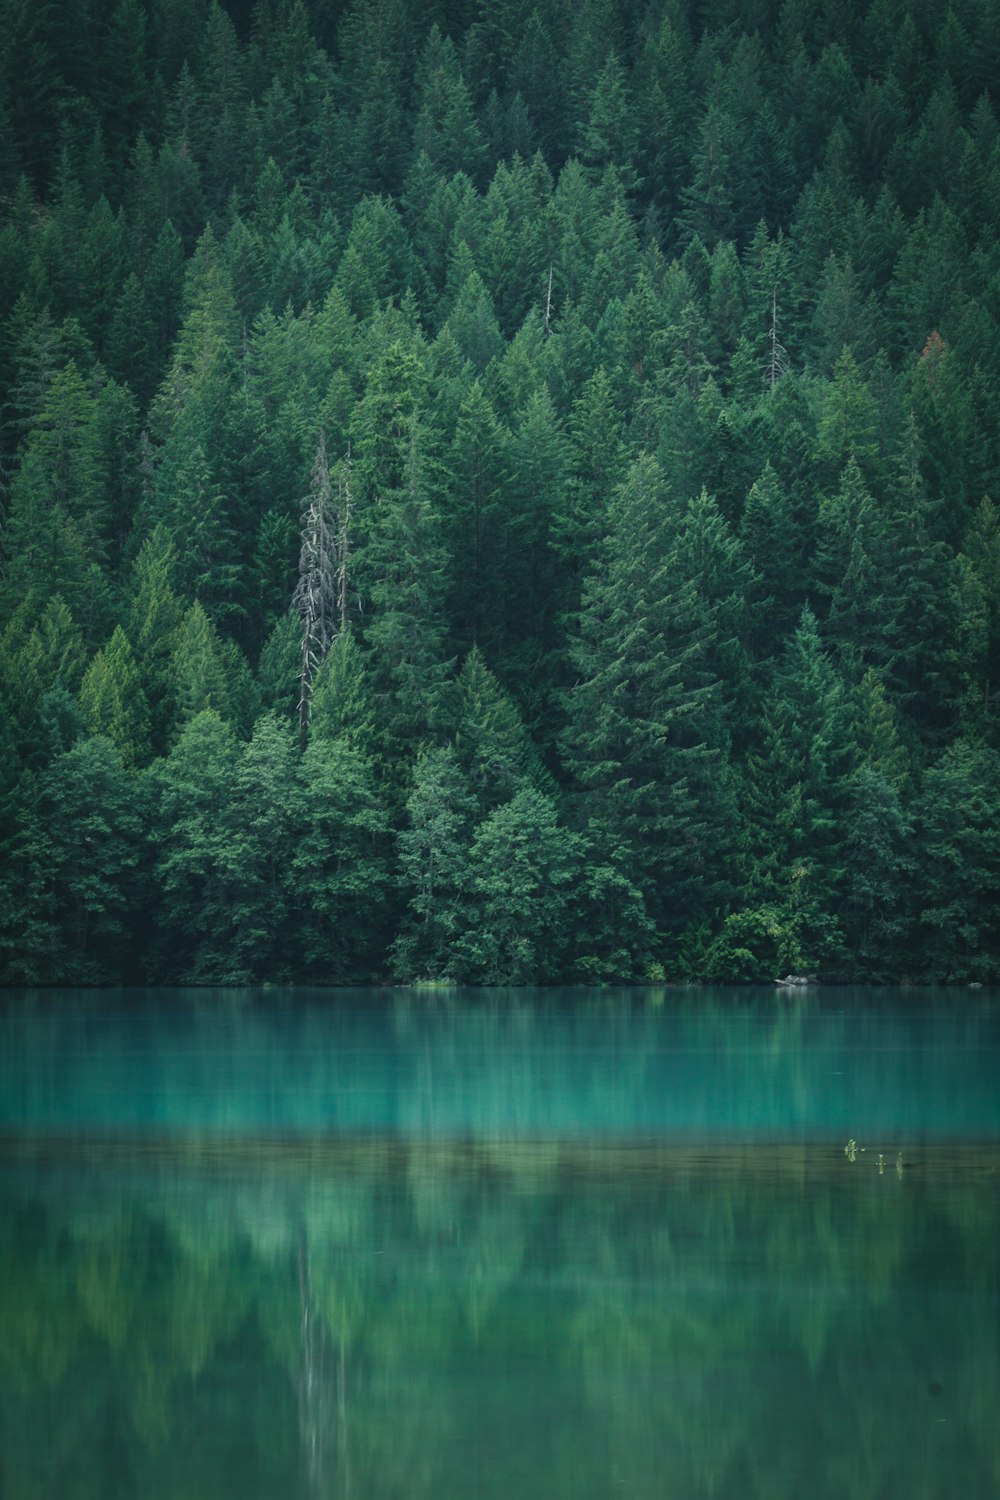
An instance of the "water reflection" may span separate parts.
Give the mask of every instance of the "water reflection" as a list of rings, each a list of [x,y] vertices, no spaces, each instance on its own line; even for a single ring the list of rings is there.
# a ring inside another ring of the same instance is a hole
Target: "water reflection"
[[[0,1495],[11,1497],[171,1500],[382,1500],[715,1497],[720,1500],[949,1497],[982,1500],[1000,1493],[997,1197],[1000,1157],[985,1077],[995,1057],[996,1025],[988,1006],[973,1015],[935,1008],[860,1023],[856,1014],[745,1006],[731,1013],[616,1004],[607,1011],[442,1008],[429,1017],[404,996],[376,1011],[152,1011],[131,1027],[122,1010],[16,1005],[6,1015],[0,1200]],[[846,1105],[863,1151],[844,1154]],[[846,1066],[849,1085],[824,1084],[832,1058]],[[917,1079],[924,1087],[924,1117],[906,1094]]]
[[[1000,1010],[990,998],[970,1002],[967,992],[906,992],[903,1004],[888,1005],[880,992],[841,991],[789,997],[767,992],[477,992],[429,996],[412,991],[347,993],[161,992],[101,1000],[86,992],[11,998],[0,1012],[0,1130],[126,1130],[180,1134],[393,1132],[403,1135],[519,1136],[712,1134],[743,1139],[795,1135],[896,1139],[926,1133],[1000,1135]]]

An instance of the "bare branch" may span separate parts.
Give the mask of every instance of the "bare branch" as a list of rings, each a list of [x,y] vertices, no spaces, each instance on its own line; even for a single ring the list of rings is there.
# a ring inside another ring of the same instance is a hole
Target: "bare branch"
[[[772,305],[770,326],[768,336],[768,352],[765,364],[767,377],[772,391],[777,382],[787,371],[787,354],[778,337],[777,302],[777,287],[772,290]]]
[[[343,504],[334,513],[331,479],[326,451],[325,436],[321,433],[312,472],[309,500],[302,518],[302,536],[298,581],[292,603],[302,616],[303,626],[301,658],[299,713],[300,732],[304,741],[308,728],[311,696],[314,677],[339,628],[343,628],[346,616],[346,531],[342,517]]]

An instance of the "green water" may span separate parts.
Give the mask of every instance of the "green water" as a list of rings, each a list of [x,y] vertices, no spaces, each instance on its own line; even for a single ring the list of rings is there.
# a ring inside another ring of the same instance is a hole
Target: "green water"
[[[295,1500],[321,1496],[376,1500],[606,1500],[610,1497],[824,1500],[993,1500],[1000,1487],[1000,1009],[987,993],[580,992],[270,993],[7,996],[0,1015],[0,1497],[51,1500]]]

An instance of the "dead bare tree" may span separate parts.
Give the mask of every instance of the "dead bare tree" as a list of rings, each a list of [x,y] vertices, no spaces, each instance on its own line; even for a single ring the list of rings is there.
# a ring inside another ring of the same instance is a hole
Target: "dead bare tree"
[[[304,1228],[299,1237],[298,1260],[301,1331],[300,1365],[298,1382],[300,1431],[310,1486],[312,1493],[324,1493],[328,1451],[331,1445],[332,1380],[328,1365],[329,1337],[325,1322],[317,1313],[314,1304],[307,1237]]]
[[[309,499],[303,517],[298,581],[292,604],[300,612],[303,624],[300,679],[299,726],[303,742],[307,736],[313,684],[319,668],[338,632],[347,627],[349,582],[349,532],[351,505],[350,457],[337,474],[336,500],[326,452],[325,436],[321,433],[312,471]]]
[[[335,519],[337,598],[337,611],[340,631],[346,630],[348,625],[349,563],[349,540],[352,498],[351,483],[351,455],[348,447],[347,460],[338,473],[338,489]]]
[[[778,337],[777,300],[777,286],[772,291],[772,303],[770,324],[768,334],[768,353],[766,363],[766,374],[772,390],[777,382],[787,371],[787,354]]]

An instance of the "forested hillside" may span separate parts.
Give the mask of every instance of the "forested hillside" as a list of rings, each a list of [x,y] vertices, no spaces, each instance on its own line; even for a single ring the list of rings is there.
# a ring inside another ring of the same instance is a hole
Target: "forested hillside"
[[[1000,350],[1000,132],[991,90],[1000,64],[1000,9],[990,0],[826,0],[323,0],[217,4],[214,0],[0,0],[0,518],[0,972],[6,982],[462,980],[479,983],[769,977],[792,970],[834,978],[988,980],[1000,973]]]

